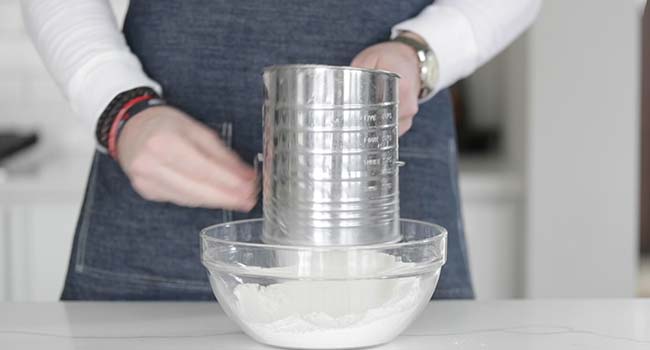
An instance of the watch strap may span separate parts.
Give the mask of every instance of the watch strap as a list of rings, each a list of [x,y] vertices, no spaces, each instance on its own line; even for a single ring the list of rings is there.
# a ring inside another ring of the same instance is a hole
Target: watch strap
[[[427,83],[426,75],[431,72],[428,72],[425,64],[428,59],[437,60],[431,48],[425,43],[410,37],[402,35],[398,35],[391,41],[400,42],[414,49],[419,60],[420,76],[420,91],[418,97],[420,103],[424,102],[431,98],[434,94],[435,86],[432,86]]]
[[[392,41],[400,42],[409,46],[413,48],[416,52],[419,60],[421,64],[423,63],[426,58],[424,55],[425,52],[431,50],[427,45],[415,39],[403,35],[399,35],[392,39]]]

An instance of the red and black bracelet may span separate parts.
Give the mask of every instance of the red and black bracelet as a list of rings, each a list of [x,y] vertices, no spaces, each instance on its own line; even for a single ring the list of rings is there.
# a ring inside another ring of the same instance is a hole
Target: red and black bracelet
[[[108,140],[108,153],[112,158],[117,159],[117,139],[125,123],[133,116],[147,108],[150,107],[164,104],[164,101],[151,95],[144,95],[132,99],[125,104],[119,111],[113,122],[109,131]]]
[[[96,131],[96,136],[99,150],[108,154],[115,159],[117,159],[117,139],[123,126],[128,119],[147,108],[166,104],[153,89],[146,87],[140,87],[120,93],[111,101],[98,120]]]

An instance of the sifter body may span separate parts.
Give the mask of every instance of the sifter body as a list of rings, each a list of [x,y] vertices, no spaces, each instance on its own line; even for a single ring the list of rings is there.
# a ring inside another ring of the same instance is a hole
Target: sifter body
[[[398,75],[383,71],[345,67],[313,65],[268,66],[263,73],[264,89],[264,122],[263,190],[264,226],[263,238],[266,243],[321,246],[344,245],[364,245],[399,241],[398,138]]]

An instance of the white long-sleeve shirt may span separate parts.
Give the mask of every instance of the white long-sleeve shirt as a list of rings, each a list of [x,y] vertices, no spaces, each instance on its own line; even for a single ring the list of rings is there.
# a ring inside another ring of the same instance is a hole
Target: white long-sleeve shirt
[[[146,75],[138,59],[130,50],[113,14],[108,0],[22,0],[23,14],[28,31],[48,69],[64,92],[74,110],[91,130],[95,128],[96,121],[109,102],[120,92],[140,86],[149,86],[161,92],[160,85]],[[470,74],[506,47],[531,24],[538,11],[541,0],[437,0],[415,17],[398,24],[393,29],[393,35],[402,30],[410,31],[418,34],[425,39],[436,55],[439,65],[439,78],[437,90],[445,88]]]

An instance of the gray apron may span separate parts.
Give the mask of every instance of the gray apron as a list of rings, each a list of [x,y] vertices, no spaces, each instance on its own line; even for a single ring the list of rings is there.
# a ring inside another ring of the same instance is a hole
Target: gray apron
[[[356,54],[368,46],[387,40],[392,26],[419,13],[432,0],[316,1],[284,0],[229,1],[221,0],[186,1],[159,0],[153,1],[131,0],[124,30],[129,46],[141,61],[147,73],[162,85],[166,100],[220,133],[224,141],[246,161],[251,162],[262,149],[262,90],[261,73],[264,66],[275,64],[306,63],[348,65]],[[260,204],[250,213],[180,207],[172,204],[146,201],[135,192],[117,163],[104,154],[97,153],[94,157],[84,202],[77,228],[62,300],[214,300],[205,271],[200,263],[199,232],[201,228],[221,222],[262,216]],[[444,91],[422,106],[410,131],[400,139],[400,158],[408,164],[400,170],[401,217],[435,222],[449,229],[448,262],[444,267],[434,298],[472,298],[473,294],[468,268],[457,182],[456,151],[452,109],[448,92]]]

